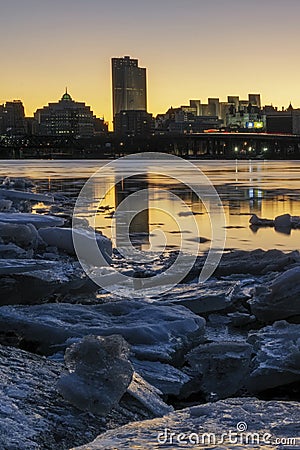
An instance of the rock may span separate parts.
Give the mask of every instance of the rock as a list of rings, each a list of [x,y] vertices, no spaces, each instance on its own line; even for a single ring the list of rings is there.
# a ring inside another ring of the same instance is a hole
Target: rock
[[[275,278],[275,280],[266,286],[257,286],[255,290],[255,294],[253,299],[249,301],[252,313],[262,322],[273,322],[276,320],[291,318],[294,316],[300,316],[300,266],[288,270]]]
[[[28,306],[4,306],[0,308],[0,325],[3,332],[11,331],[21,336],[25,339],[39,343],[40,352],[56,353],[55,345],[62,345],[69,337],[82,337],[89,334],[104,336],[115,334],[121,334],[132,346],[132,352],[139,359],[166,362],[182,362],[183,354],[201,340],[204,334],[205,320],[183,307],[170,305],[159,306],[138,300],[125,300],[121,301],[96,305],[60,304],[48,304]]]
[[[241,279],[235,282],[230,290],[229,299],[232,305],[234,305],[237,309],[241,306],[246,307],[244,308],[249,309],[247,301],[253,297],[254,291],[255,286],[262,283],[265,283],[265,277],[254,277],[242,279],[241,277],[237,277]]]
[[[27,251],[14,244],[9,243],[11,244],[0,244],[0,259],[16,259],[21,258],[19,259],[25,258],[29,258],[33,256],[31,251]]]
[[[251,251],[234,250],[223,254],[220,262],[214,273],[214,277],[218,278],[231,276],[231,282],[236,275],[236,281],[241,280],[241,275],[261,276],[273,272],[280,272],[291,267],[296,263],[300,264],[300,255],[298,251],[287,253],[277,250],[270,250],[266,251],[259,249]],[[192,269],[182,282],[185,283],[193,281],[198,278],[206,260],[206,255],[198,257]]]
[[[47,215],[36,214],[26,213],[0,213],[0,222],[11,224],[26,225],[32,224],[38,229],[40,228],[61,226],[65,223],[63,218]]]
[[[248,341],[253,347],[256,354],[251,364],[251,371],[250,376],[247,381],[247,387],[252,392],[258,392],[300,381],[300,325],[290,324],[284,321],[279,321],[258,331],[252,331],[249,335]]]
[[[278,229],[292,228],[292,224],[291,215],[289,214],[285,214],[283,215],[277,216],[274,221],[275,228]]]
[[[48,245],[57,247],[59,250],[63,250],[70,255],[76,255],[74,244],[74,237],[76,240],[76,247],[82,247],[86,250],[83,252],[89,256],[86,262],[92,265],[99,266],[105,265],[105,261],[110,263],[111,263],[112,249],[112,245],[111,240],[101,234],[95,233],[95,238],[93,233],[85,229],[60,228],[56,227],[57,228],[43,228],[39,230],[39,234],[43,240]],[[105,260],[103,261],[99,254],[99,248]],[[95,239],[98,245],[98,248],[95,245]]]
[[[227,314],[227,316],[230,320],[230,323],[235,327],[244,327],[248,325],[252,324],[256,321],[256,317],[247,313],[242,313],[237,311],[237,312]]]
[[[161,400],[160,395],[162,395],[162,392],[145,381],[141,376],[136,373],[134,373],[132,381],[127,390],[127,392],[152,413],[157,417],[160,417],[174,410],[173,408],[165,403]]]
[[[55,269],[55,264],[51,261],[44,260],[26,259],[19,260],[14,258],[9,258],[4,261],[0,259],[0,276],[3,275],[19,273],[30,272],[38,270],[42,270],[46,269],[53,270]]]
[[[274,221],[269,219],[261,218],[259,218],[255,213],[250,219],[249,221],[251,225],[261,227],[273,227],[274,225]]]
[[[13,264],[10,259],[0,261],[0,290],[1,294],[0,305],[25,304],[33,304],[42,302],[47,300],[50,295],[72,291],[74,292],[84,288],[86,285],[89,290],[89,281],[76,264],[64,263],[48,261],[40,261],[36,262],[31,259],[27,265],[28,260],[14,260]]]
[[[70,373],[61,376],[57,386],[59,391],[64,398],[72,404],[81,410],[86,411],[105,416],[109,412],[117,405],[130,383],[133,375],[133,367],[128,359],[129,353],[129,346],[125,340],[119,335],[106,336],[108,337],[92,336],[85,336],[81,342],[73,344],[65,351],[65,363]]]
[[[285,214],[276,217],[274,222],[275,226],[275,229],[281,230],[282,229],[299,228],[300,226],[300,217],[298,216],[292,216],[289,214]]]
[[[1,361],[0,370],[1,387],[0,392],[0,448],[4,450],[66,450],[75,445],[79,445],[92,440],[100,433],[110,428],[122,425],[126,423],[155,417],[151,412],[138,403],[139,409],[135,400],[128,393],[120,400],[120,405],[107,415],[106,420],[99,416],[86,412],[82,412],[64,400],[62,396],[56,391],[56,386],[64,366],[59,363],[50,361],[43,357],[21,350],[9,347],[0,346],[0,357]]]
[[[292,216],[291,219],[292,224],[293,228],[300,228],[300,216]]]
[[[300,226],[300,217],[298,216],[292,216],[289,214],[284,214],[276,217],[275,220],[266,219],[260,218],[255,214],[250,218],[250,223],[254,230],[259,228],[260,227],[274,227],[275,225],[275,229],[279,231],[283,230],[288,230],[292,228],[299,228]]]
[[[3,199],[0,199],[0,212],[6,212],[10,210],[12,206],[12,201]]]
[[[279,449],[278,445],[274,443],[277,438],[279,442],[287,442],[288,437],[292,439],[291,446],[283,446],[288,449],[297,448],[300,443],[299,435],[300,405],[296,402],[262,401],[251,398],[236,398],[192,407],[171,413],[160,419],[149,420],[137,423],[132,423],[117,429],[108,431],[92,442],[83,446],[74,448],[71,450],[93,450],[138,449],[149,450],[163,448],[178,449],[195,448],[211,450],[215,449],[222,450],[260,449],[264,448],[272,450]]]
[[[244,383],[245,376],[249,374],[249,366],[252,349],[252,346],[245,342],[225,342],[223,341],[204,344],[197,347],[187,354],[186,358],[189,364],[191,369],[188,373],[199,381],[198,390],[202,392],[208,400],[213,398],[218,399],[225,398],[236,393],[242,387]]]
[[[53,449],[57,447],[57,441],[60,440],[60,448],[67,448],[68,444],[75,443],[74,434],[79,434],[78,438],[84,443],[88,436],[95,436],[95,428],[105,429],[99,420],[92,417],[88,418],[70,405],[66,404],[55,391],[55,386],[62,368],[60,364],[52,363],[41,357],[13,348],[0,346],[1,363],[0,370],[1,386],[0,397],[1,401],[0,412],[0,449],[37,450],[43,448]]]
[[[300,256],[298,251],[288,253],[284,253],[278,250],[272,250],[264,251],[259,249],[252,251],[234,251],[223,255],[220,263],[215,272],[216,277],[225,276],[236,274],[240,274],[263,275],[269,272],[280,272],[292,265],[300,260]]]
[[[13,243],[23,248],[37,248],[38,243],[39,241],[39,237],[36,228],[31,224],[26,225],[15,223],[0,223],[0,236],[4,243]]]
[[[168,364],[164,364],[159,362],[149,361],[141,361],[134,358],[131,360],[133,364],[135,371],[139,374],[149,383],[161,391],[164,395],[168,396],[170,395],[175,396],[179,395],[184,385],[190,381],[190,377],[186,374],[180,370]]]
[[[34,183],[29,179],[23,178],[13,178],[13,179],[8,176],[6,176],[2,181],[1,186],[0,184],[0,189],[17,189],[24,190],[30,188],[35,187]]]
[[[197,314],[208,314],[217,311],[224,311],[231,306],[230,296],[231,288],[236,283],[232,282],[213,280],[200,285],[196,283],[189,284],[185,286],[181,285],[173,288],[171,291],[159,297],[159,301],[171,303],[175,305],[180,305],[184,306]]]

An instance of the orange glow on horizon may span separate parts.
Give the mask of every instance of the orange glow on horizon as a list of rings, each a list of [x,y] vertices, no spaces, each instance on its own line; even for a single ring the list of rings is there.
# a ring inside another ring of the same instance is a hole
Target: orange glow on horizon
[[[147,68],[148,88],[148,111],[154,114],[164,113],[168,108],[188,104],[189,99],[198,99],[207,104],[207,97],[219,97],[221,101],[226,101],[228,95],[237,95],[242,99],[252,92],[261,94],[262,103],[287,108],[291,100],[294,107],[300,107],[298,43],[300,39],[298,20],[300,9],[300,0],[267,0],[256,4],[235,0],[202,2],[198,0],[166,0],[158,4],[155,0],[150,4],[136,0],[113,0],[104,6],[97,0],[62,0],[58,2],[39,2],[35,0],[13,0],[3,5],[1,11],[0,44],[2,59],[0,78],[0,103],[19,98],[23,102],[27,116],[32,116],[37,109],[60,99],[66,85],[74,100],[85,102],[99,118],[103,116],[106,121],[112,122],[111,76],[111,58],[127,55],[139,59],[139,66]]]

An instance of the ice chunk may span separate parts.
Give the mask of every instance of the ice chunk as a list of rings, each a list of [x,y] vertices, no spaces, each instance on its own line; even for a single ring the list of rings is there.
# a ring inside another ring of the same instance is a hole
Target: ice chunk
[[[56,247],[60,250],[62,250],[71,255],[76,255],[73,239],[75,235],[78,245],[82,246],[85,250],[85,254],[87,254],[89,259],[86,262],[91,265],[100,266],[105,264],[105,261],[111,263],[112,245],[111,240],[101,234],[95,233],[95,239],[94,237],[94,233],[85,229],[59,228],[44,228],[39,230],[39,234],[41,237],[48,245]],[[99,257],[98,247],[100,249],[101,253],[105,260]],[[97,249],[96,242],[98,246]]]
[[[127,392],[137,400],[145,407],[149,410],[156,416],[162,416],[172,411],[174,409],[163,402],[160,396],[162,392],[145,381],[141,376],[136,373],[134,373],[133,379],[127,390]]]
[[[104,337],[90,335],[83,338],[82,342],[73,344],[66,351],[65,356],[65,360],[69,373],[61,376],[57,386],[59,391],[64,398],[79,409],[101,415],[105,415],[113,409],[118,403],[125,392],[131,381],[133,373],[133,367],[128,359],[129,353],[129,346],[125,340],[119,335],[115,335]]]
[[[28,247],[35,248],[37,247],[39,240],[39,236],[35,227],[30,222],[28,225],[16,223],[10,223],[0,222],[0,236],[4,243],[13,243],[21,247],[26,248]]]
[[[55,351],[52,345],[64,343],[67,338],[92,334],[105,336],[115,334],[121,334],[132,346],[133,353],[140,359],[167,362],[181,360],[183,353],[193,347],[204,335],[205,320],[182,306],[167,305],[159,306],[140,300],[124,300],[113,302],[97,305],[61,304],[48,304],[16,307],[8,306],[0,308],[0,329],[14,331],[24,337],[40,343],[41,347],[50,350]]]
[[[254,331],[250,332],[248,340],[253,346],[256,354],[252,362],[252,371],[246,385],[251,392],[258,392],[269,389],[290,384],[294,382],[300,382],[300,324],[290,324],[285,321],[279,321],[258,331]]]
[[[65,223],[63,218],[47,215],[38,214],[24,213],[5,213],[1,212],[0,215],[0,222],[6,223],[17,224],[23,224],[27,225],[30,224],[34,225],[37,229],[45,227],[52,227],[61,226]]]
[[[50,203],[54,203],[54,198],[50,195],[42,194],[38,194],[30,192],[16,190],[10,189],[0,189],[0,197],[13,200],[27,200],[37,202]]]

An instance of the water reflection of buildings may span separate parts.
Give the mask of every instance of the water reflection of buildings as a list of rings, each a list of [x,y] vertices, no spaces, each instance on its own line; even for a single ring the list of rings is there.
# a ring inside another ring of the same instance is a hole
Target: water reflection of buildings
[[[115,207],[117,212],[115,220],[116,242],[118,247],[126,245],[129,227],[129,234],[132,245],[140,249],[141,249],[143,245],[149,245],[149,232],[149,183],[147,175],[141,176],[126,178],[115,184]],[[122,207],[122,202],[126,203]]]
[[[116,183],[116,174],[111,174],[111,177],[102,178],[97,185],[99,190],[93,197],[101,200],[101,206],[98,210],[97,220],[98,226],[107,236],[113,238],[114,246],[121,248],[131,243],[136,248],[144,251],[163,248],[162,233],[165,235],[167,248],[181,248],[181,240],[191,246],[191,251],[195,250],[195,240],[200,236],[211,239],[210,209],[214,206],[208,201],[208,210],[195,194],[186,186],[174,183],[173,179],[161,179],[150,174],[131,177]],[[232,184],[222,184],[217,187],[225,211],[227,226],[227,240],[229,248],[236,247],[237,243],[248,248],[251,244],[252,234],[249,228],[249,220],[252,214],[265,218],[271,218],[289,212],[293,215],[299,215],[295,202],[289,195],[275,189],[264,189],[260,181],[261,174],[255,170],[251,172],[245,168],[239,172],[239,183],[234,182],[235,176],[233,172]],[[178,196],[190,209],[198,225],[199,236],[191,233],[190,228],[191,215],[182,214],[181,204],[168,195],[168,191]],[[266,243],[258,241],[264,231],[260,231],[256,245],[263,247]],[[201,244],[201,251],[207,250],[210,244]],[[122,211],[115,215],[115,211],[122,207],[122,202],[124,207]],[[180,219],[180,230],[175,219]],[[131,237],[128,243],[128,233]],[[110,235],[111,224],[113,231]]]

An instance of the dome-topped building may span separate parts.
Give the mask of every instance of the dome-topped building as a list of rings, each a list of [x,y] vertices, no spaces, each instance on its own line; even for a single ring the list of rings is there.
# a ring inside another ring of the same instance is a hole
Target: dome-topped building
[[[66,88],[65,92],[57,103],[51,103],[35,112],[34,117],[38,125],[38,135],[51,136],[73,135],[77,137],[90,137],[95,136],[96,128],[99,128],[98,122],[102,119],[97,119],[91,110],[89,106],[82,102],[77,102],[72,99]],[[103,131],[105,131],[105,125],[103,119]]]
[[[67,90],[67,86],[66,89],[66,91],[62,97],[60,101],[73,101],[72,97],[70,95]]]

